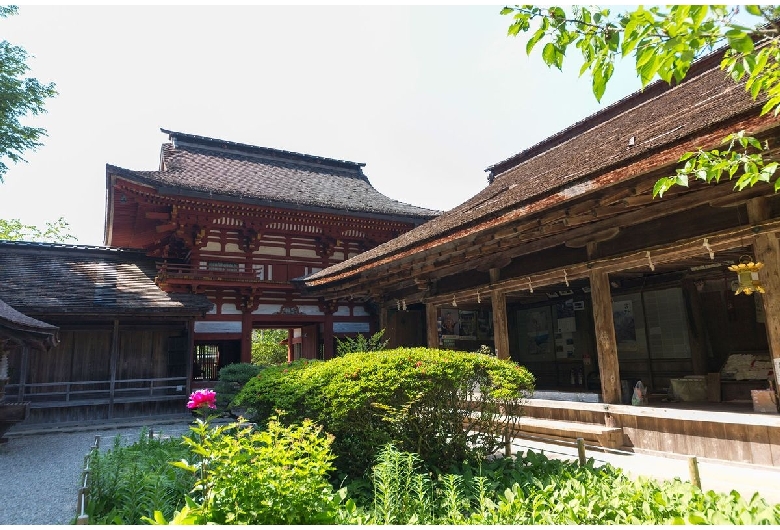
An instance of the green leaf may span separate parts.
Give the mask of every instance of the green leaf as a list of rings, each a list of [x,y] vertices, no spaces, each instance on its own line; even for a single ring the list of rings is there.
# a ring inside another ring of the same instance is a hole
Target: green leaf
[[[688,515],[688,523],[691,524],[707,524],[707,520],[699,514],[692,513]]]
[[[555,63],[555,54],[556,56],[555,46],[551,43],[547,43],[544,47],[542,53],[542,58],[548,66],[553,66]]]
[[[744,6],[746,11],[750,14],[756,16],[762,16],[759,6],[755,5],[748,5]]]
[[[753,51],[754,47],[753,41],[748,34],[742,31],[733,29],[726,32],[725,35],[731,48],[741,53],[749,53]]]
[[[514,9],[509,7],[505,7],[501,9],[500,13],[501,15],[505,15],[510,14],[514,12]]]
[[[544,29],[538,29],[534,34],[528,41],[526,44],[526,52],[529,57],[535,45],[544,37],[545,33]]]

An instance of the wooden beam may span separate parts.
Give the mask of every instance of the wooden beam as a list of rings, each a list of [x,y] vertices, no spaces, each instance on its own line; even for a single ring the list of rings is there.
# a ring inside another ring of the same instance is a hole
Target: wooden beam
[[[428,348],[435,349],[439,349],[438,330],[438,323],[437,306],[431,303],[427,303],[425,306],[426,310],[426,330],[427,344]]]
[[[144,214],[144,218],[152,220],[161,220],[165,221],[170,220],[171,216],[170,213],[166,212],[146,211]]]
[[[500,359],[510,359],[509,348],[508,328],[506,306],[506,294],[502,291],[493,291],[491,295],[494,331],[494,344],[496,356]]]
[[[176,230],[178,227],[178,223],[174,222],[172,223],[165,224],[163,225],[159,225],[155,227],[156,232],[159,233],[170,232]]]
[[[601,381],[603,402],[607,404],[621,404],[621,390],[618,358],[612,307],[612,303],[608,273],[601,271],[591,271],[590,278],[591,293],[599,369]]]
[[[618,235],[620,231],[620,227],[613,227],[606,230],[583,236],[576,238],[567,239],[564,244],[570,248],[581,248],[592,242],[600,242],[612,239]]]

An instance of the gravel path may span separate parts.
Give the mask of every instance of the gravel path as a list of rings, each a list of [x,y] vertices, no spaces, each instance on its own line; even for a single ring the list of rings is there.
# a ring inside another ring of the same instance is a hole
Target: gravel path
[[[17,434],[9,433],[9,442],[0,445],[0,474],[3,484],[3,500],[0,504],[0,525],[17,524],[39,525],[48,524],[69,524],[75,517],[77,496],[84,458],[94,443],[95,435],[101,435],[100,448],[104,449],[112,447],[114,438],[119,435],[125,444],[137,441],[144,423],[140,422],[134,425],[97,425],[80,429],[76,432],[30,433],[21,432]],[[178,435],[189,431],[190,418],[149,425],[156,432],[172,435]]]

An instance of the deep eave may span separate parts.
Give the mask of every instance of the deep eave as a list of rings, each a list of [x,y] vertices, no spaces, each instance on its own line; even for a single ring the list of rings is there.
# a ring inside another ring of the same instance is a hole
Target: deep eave
[[[671,88],[661,81],[648,89],[649,94],[635,94],[619,105],[620,113],[610,107],[608,120],[599,113],[577,125],[577,134],[558,135],[515,157],[514,165],[507,166],[487,188],[461,205],[397,238],[360,255],[307,277],[302,285],[315,292],[405,256],[432,251],[446,244],[564,204],[620,182],[625,182],[659,166],[620,173],[617,169],[641,165],[641,161],[655,155],[665,159],[664,165],[671,167],[684,152],[702,147],[715,147],[730,130],[725,130],[719,138],[705,140],[709,145],[696,144],[705,131],[712,131],[729,124],[737,129],[746,127],[754,132],[774,126],[774,119],[757,117],[762,101],[752,101],[742,87],[729,79],[717,68],[718,54],[702,59],[699,74]],[[656,88],[661,82],[663,90]]]

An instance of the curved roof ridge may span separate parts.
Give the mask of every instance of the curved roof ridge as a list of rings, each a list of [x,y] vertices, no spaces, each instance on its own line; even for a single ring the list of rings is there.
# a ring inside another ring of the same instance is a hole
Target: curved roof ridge
[[[353,169],[362,173],[361,168],[365,167],[366,163],[348,161],[274,148],[265,147],[196,135],[173,131],[161,128],[160,131],[168,135],[173,144],[174,148],[178,149],[180,145],[185,146],[199,147],[215,151],[231,152],[248,156],[257,156],[261,158],[275,160],[279,159],[284,160],[294,159],[297,163],[305,163],[332,168]]]

